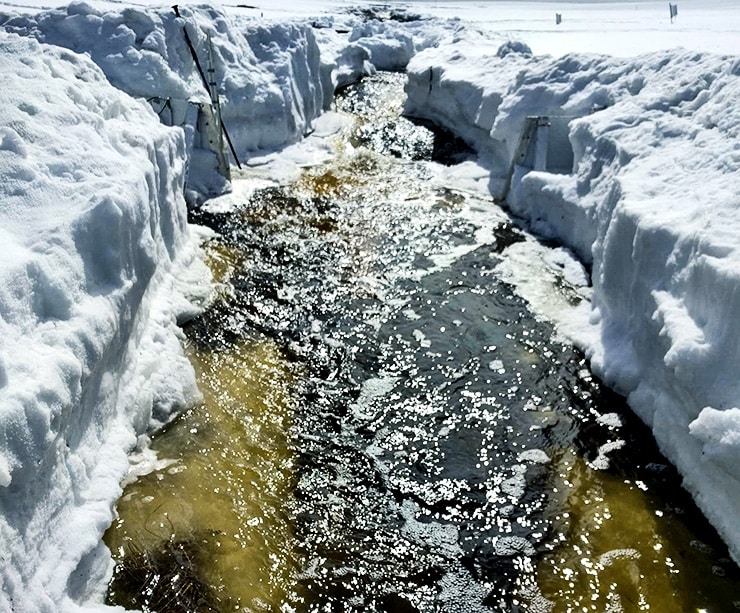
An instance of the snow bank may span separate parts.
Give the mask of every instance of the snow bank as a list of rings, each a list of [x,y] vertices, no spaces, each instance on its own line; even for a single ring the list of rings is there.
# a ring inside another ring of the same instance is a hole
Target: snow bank
[[[185,142],[182,131],[162,126],[151,109],[111,86],[99,68],[86,56],[0,32],[0,231],[4,248],[0,254],[0,578],[0,609],[10,611],[69,611],[104,590],[109,558],[100,538],[112,519],[112,505],[120,493],[119,482],[128,469],[127,452],[153,420],[165,420],[173,409],[192,401],[197,393],[192,370],[180,349],[174,317],[191,307],[178,292],[178,276],[185,285],[206,277],[188,230],[182,196]]]
[[[736,183],[740,165],[737,142],[740,134],[740,59],[681,50],[654,53],[629,60],[575,53],[558,59],[532,56],[524,45],[503,44],[491,36],[462,28],[445,44],[418,54],[409,65],[407,112],[434,120],[466,138],[488,158],[492,172],[490,189],[545,236],[555,237],[592,265],[593,297],[589,325],[573,333],[588,353],[595,371],[627,396],[632,407],[652,428],[663,452],[677,465],[695,499],[727,541],[736,560],[740,560],[740,479],[734,467],[740,444],[740,424],[736,415],[740,402],[740,316],[740,198]],[[548,117],[550,126],[537,129],[531,140],[521,140],[529,116]]]
[[[311,26],[304,24],[263,24],[259,21],[230,15],[211,7],[181,7],[179,19],[171,9],[119,8],[103,11],[81,1],[59,9],[35,14],[0,13],[0,24],[5,30],[90,55],[113,85],[133,96],[147,99],[165,124],[183,126],[188,144],[189,175],[187,184],[194,192],[193,199],[198,200],[198,193],[205,195],[221,193],[228,187],[216,176],[217,164],[211,142],[219,137],[219,131],[209,132],[204,124],[214,119],[204,113],[212,102],[185,38],[187,32],[203,70],[207,73],[211,57],[224,120],[239,158],[244,160],[257,150],[274,148],[297,141],[309,131],[311,123],[331,100],[333,89],[325,89],[330,80],[322,76],[318,47]]]
[[[272,22],[253,16],[239,15],[208,6],[182,6],[178,18],[171,8],[121,8],[103,10],[82,2],[74,2],[66,7],[33,14],[0,11],[0,24],[7,31],[90,55],[114,86],[135,97],[146,98],[166,124],[180,126],[185,130],[188,156],[188,199],[195,203],[228,190],[228,162],[222,161],[220,171],[218,155],[229,157],[227,142],[221,144],[219,130],[210,128],[216,121],[207,111],[212,103],[185,38],[187,32],[203,70],[207,72],[211,58],[224,122],[239,159],[246,162],[252,156],[296,142],[313,130],[313,121],[330,105],[336,88],[379,70],[403,70],[414,53],[436,43],[443,35],[444,23],[408,16],[411,21],[400,23],[398,14],[377,16],[387,21],[361,19],[352,15],[309,22],[305,20]]]
[[[374,5],[355,10],[358,14],[349,13],[324,16],[311,22],[320,48],[322,62],[325,66],[330,80],[326,89],[332,93],[338,88],[357,81],[364,76],[371,75],[378,71],[404,71],[412,57],[421,50],[435,46],[447,36],[449,24],[446,20],[440,20],[410,12],[405,8],[392,10],[382,5]]]

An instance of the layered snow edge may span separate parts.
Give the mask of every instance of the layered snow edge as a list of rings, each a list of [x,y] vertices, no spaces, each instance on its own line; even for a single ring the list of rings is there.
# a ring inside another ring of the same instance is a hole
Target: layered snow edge
[[[147,105],[113,88],[90,58],[25,38],[0,34],[3,124],[0,128],[0,182],[3,249],[0,258],[0,329],[3,341],[0,381],[0,530],[2,545],[0,609],[24,611],[72,609],[72,600],[95,596],[110,566],[100,537],[112,519],[112,503],[120,493],[119,484],[128,467],[127,452],[155,420],[166,420],[173,409],[192,403],[197,393],[192,369],[182,353],[175,318],[195,308],[189,298],[205,298],[209,279],[188,230],[183,196],[184,144],[183,132],[162,126]]]
[[[686,487],[727,542],[736,561],[740,560],[740,480],[736,469],[740,454],[740,384],[736,373],[740,358],[740,198],[738,191],[740,111],[734,102],[740,94],[740,58],[677,50],[654,53],[630,60],[576,53],[559,58],[533,57],[525,45],[498,41],[480,33],[462,28],[449,42],[416,55],[409,65],[407,113],[433,120],[466,138],[491,161],[490,191],[542,235],[564,244],[592,267],[593,299],[564,329],[587,352],[594,371],[627,397],[631,406],[652,429],[662,451],[681,471]],[[550,134],[539,166],[517,156],[529,118],[540,120]]]

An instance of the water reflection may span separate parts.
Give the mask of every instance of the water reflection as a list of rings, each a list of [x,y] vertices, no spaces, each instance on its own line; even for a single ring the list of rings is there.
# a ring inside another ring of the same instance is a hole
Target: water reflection
[[[737,611],[739,605],[737,579],[737,569],[720,546],[714,549],[718,542],[694,507],[670,468],[660,462],[658,454],[640,470],[600,470],[570,449],[559,453],[554,466],[553,529],[556,536],[550,547],[552,551],[541,559],[537,567],[537,580],[544,596],[555,604],[553,611]],[[637,473],[645,479],[627,477],[626,472]]]

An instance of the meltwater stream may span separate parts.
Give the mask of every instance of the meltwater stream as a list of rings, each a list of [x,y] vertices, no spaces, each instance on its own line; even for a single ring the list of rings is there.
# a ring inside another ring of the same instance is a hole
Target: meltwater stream
[[[437,159],[450,165],[467,155],[457,142],[399,118],[403,75],[379,75],[348,90],[336,100],[338,109],[355,117],[351,130],[336,142],[337,156],[331,162],[306,170],[297,182],[258,189],[229,213],[201,212],[195,220],[216,230],[209,257],[222,290],[211,308],[185,330],[206,399],[153,439],[159,468],[129,484],[118,506],[119,518],[105,536],[117,562],[108,602],[154,611],[471,612],[480,611],[739,611],[740,575],[718,539],[680,487],[680,480],[621,399],[593,378],[582,355],[560,339],[501,278],[500,266],[513,246],[529,239],[492,203],[441,181]],[[582,295],[562,278],[549,286],[552,300],[578,302]],[[554,273],[542,270],[543,287]]]

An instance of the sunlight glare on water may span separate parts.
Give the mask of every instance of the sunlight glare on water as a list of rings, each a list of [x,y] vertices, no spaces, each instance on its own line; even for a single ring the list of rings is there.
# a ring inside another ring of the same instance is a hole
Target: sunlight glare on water
[[[685,508],[687,494],[677,491],[682,502],[656,496],[652,484],[626,478],[618,472],[599,470],[570,449],[559,453],[555,466],[553,482],[558,493],[553,497],[553,530],[560,536],[552,540],[551,552],[542,557],[537,566],[537,579],[543,595],[555,605],[552,611],[665,611],[700,612],[737,610],[737,586],[727,579],[727,569],[736,574],[732,562],[712,551],[712,546],[697,533],[704,521],[695,509]],[[659,473],[668,467],[653,465],[650,471]],[[707,556],[716,556],[714,565],[707,564]]]

